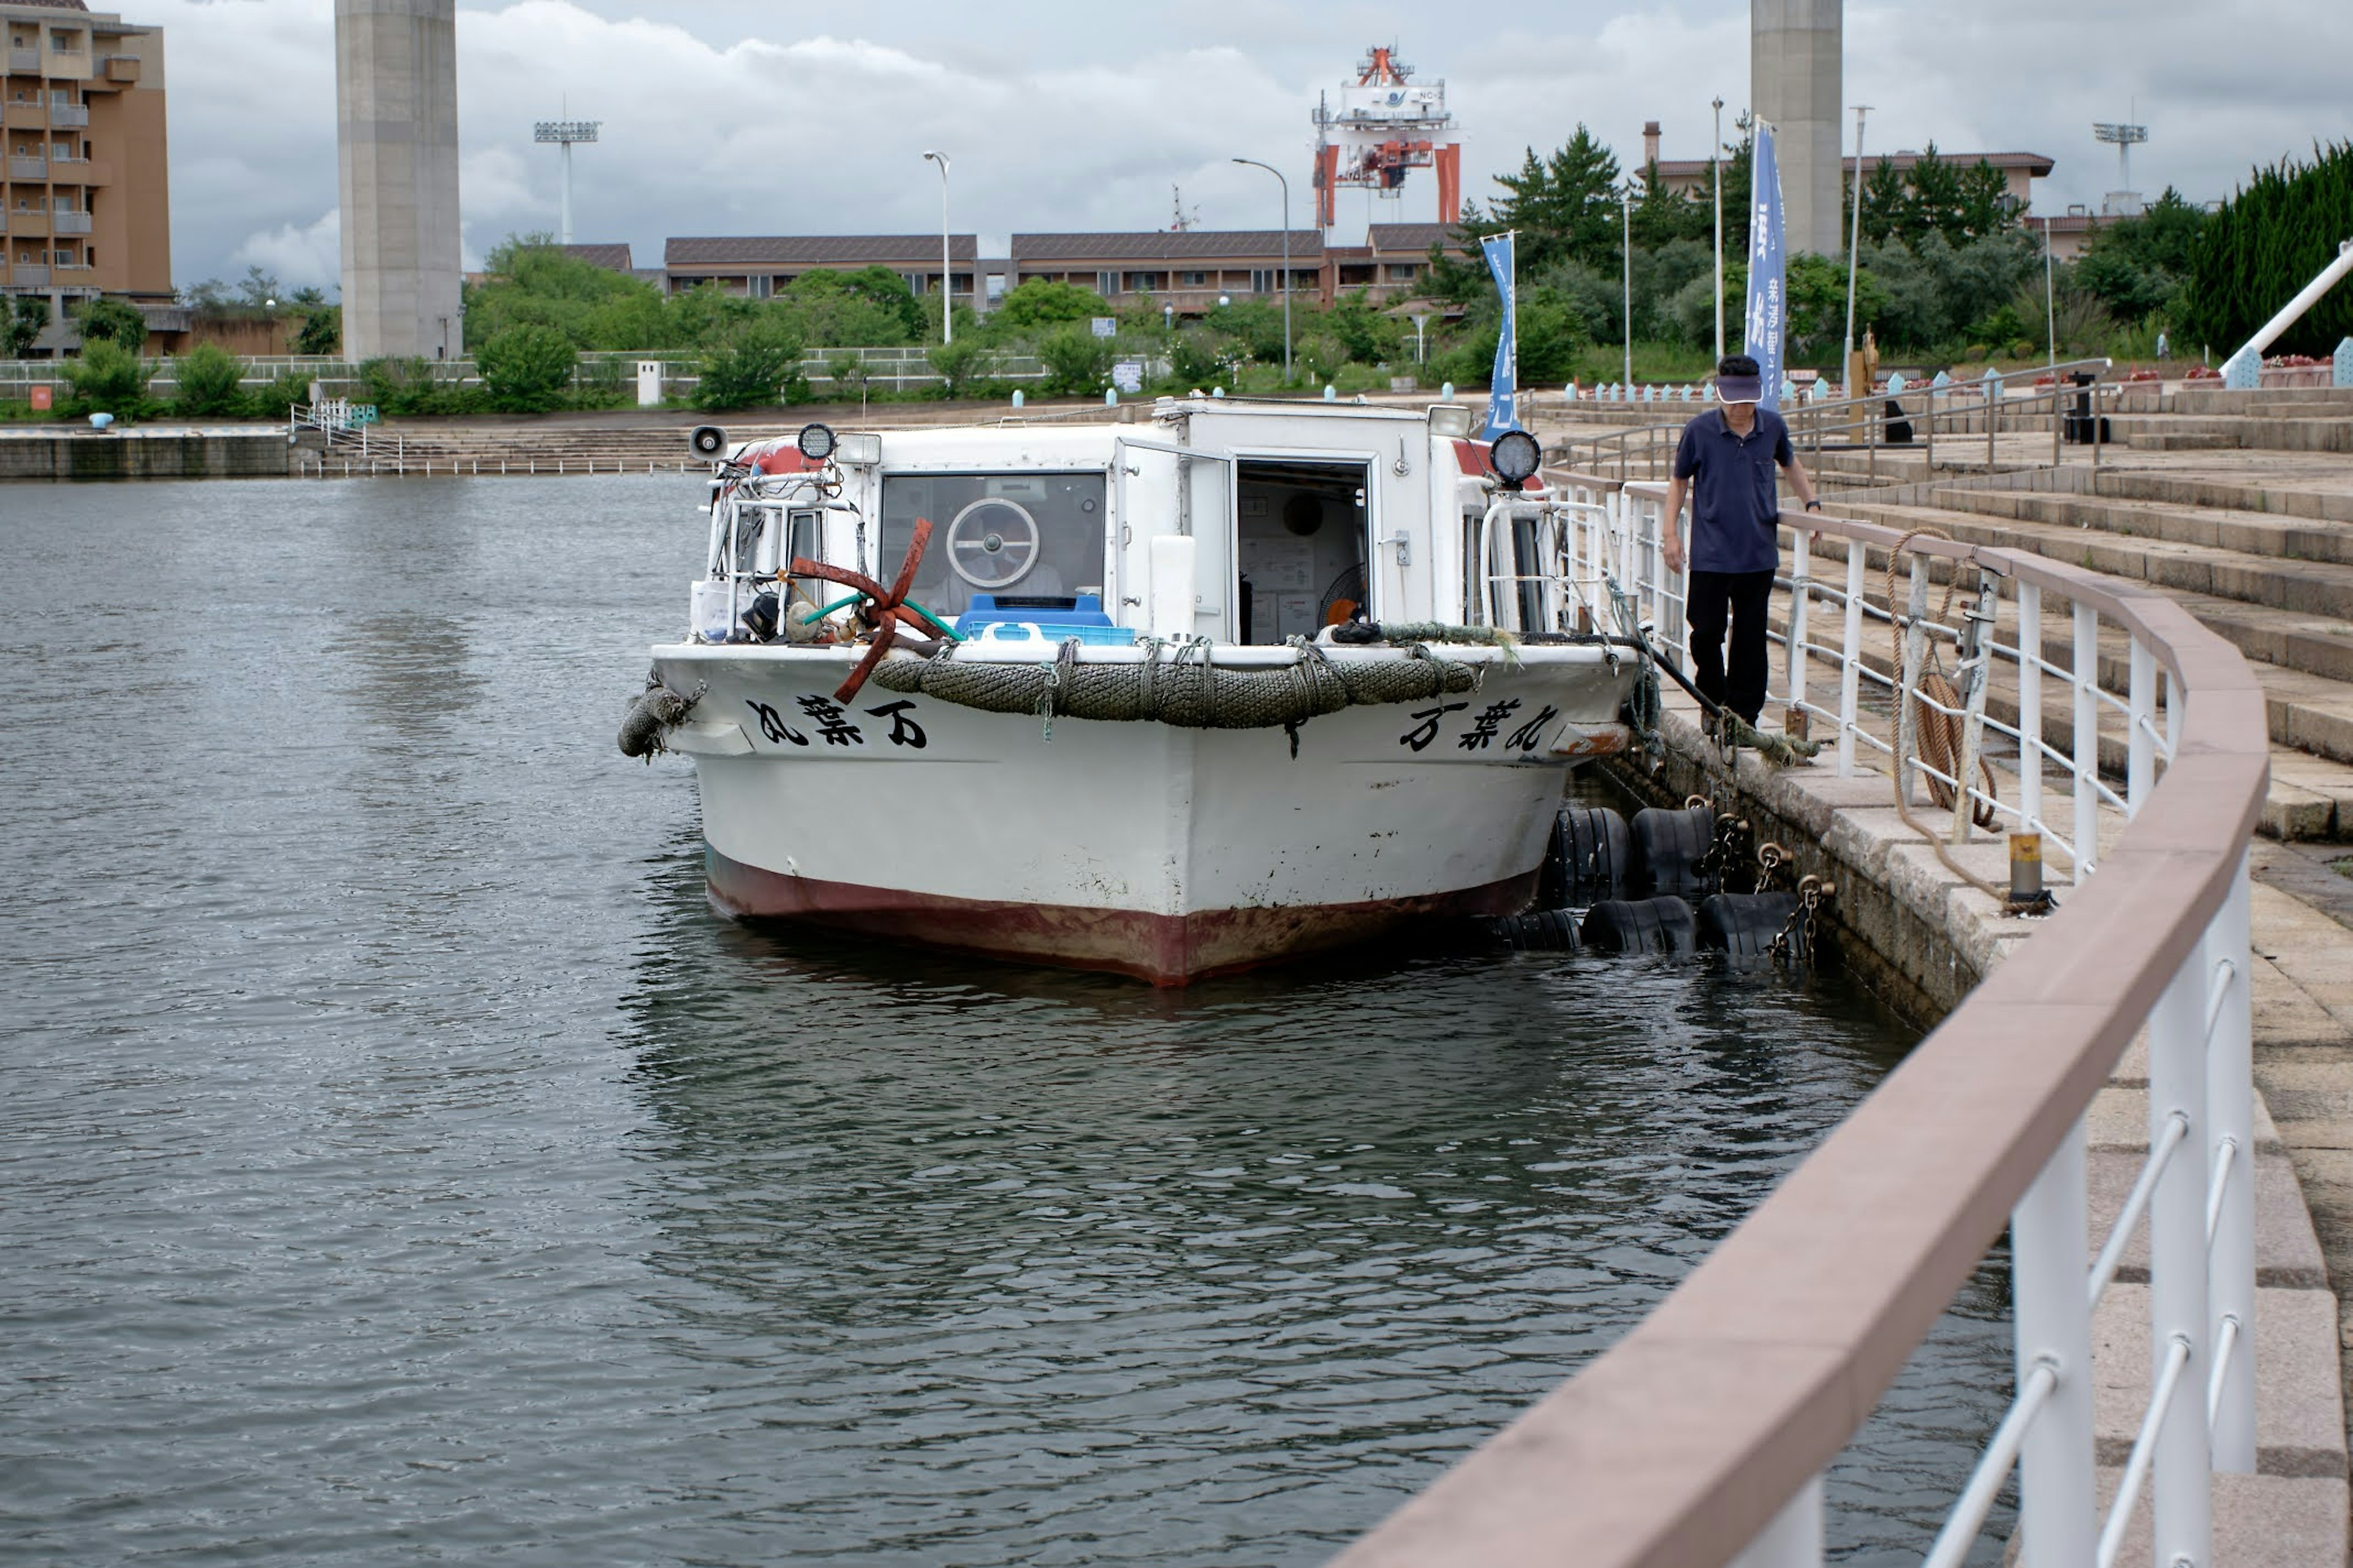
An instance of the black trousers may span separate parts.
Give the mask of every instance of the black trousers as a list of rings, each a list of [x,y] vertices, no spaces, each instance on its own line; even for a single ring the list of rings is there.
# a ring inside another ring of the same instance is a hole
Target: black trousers
[[[1767,699],[1769,673],[1767,612],[1776,573],[1770,569],[1746,573],[1690,572],[1686,618],[1694,686],[1704,694],[1755,726]],[[1728,662],[1724,646],[1728,616],[1731,634]]]

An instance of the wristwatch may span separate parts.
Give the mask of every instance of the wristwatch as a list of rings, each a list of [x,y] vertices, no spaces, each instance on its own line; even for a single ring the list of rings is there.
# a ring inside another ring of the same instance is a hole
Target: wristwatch
[[[1822,503],[1818,500],[1806,501],[1803,509],[1810,511],[1820,511]]]

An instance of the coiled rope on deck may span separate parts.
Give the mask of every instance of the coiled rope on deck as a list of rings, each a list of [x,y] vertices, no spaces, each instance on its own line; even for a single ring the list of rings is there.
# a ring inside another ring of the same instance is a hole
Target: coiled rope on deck
[[[1010,663],[960,657],[952,648],[927,658],[894,657],[877,666],[872,679],[887,689],[993,712],[1097,721],[1156,722],[1191,729],[1289,728],[1351,706],[1411,701],[1477,689],[1483,675],[1482,667],[1444,658],[1416,643],[1401,659],[1335,660],[1303,638],[1293,638],[1293,662],[1271,668],[1240,668],[1215,665],[1208,644],[1190,640],[1170,649],[1161,639],[1149,640],[1142,661],[1096,664],[1079,661],[1075,639],[1066,639],[1054,658],[1038,663]]]

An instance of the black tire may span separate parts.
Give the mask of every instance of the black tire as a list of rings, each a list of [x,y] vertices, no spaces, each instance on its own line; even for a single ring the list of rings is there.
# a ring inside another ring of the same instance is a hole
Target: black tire
[[[1583,946],[1599,952],[1620,953],[1686,953],[1694,950],[1695,922],[1692,907],[1679,897],[1662,896],[1639,900],[1607,900],[1594,904],[1588,913],[1580,934]]]
[[[1638,895],[1671,895],[1694,900],[1708,892],[1701,866],[1713,842],[1715,826],[1711,810],[1703,805],[1679,809],[1649,808],[1637,812],[1630,826],[1633,875],[1629,879],[1630,890]]]
[[[1799,901],[1796,894],[1788,892],[1763,892],[1747,894],[1720,894],[1702,901],[1696,911],[1697,941],[1702,948],[1725,952],[1736,957],[1762,957],[1770,952],[1775,937],[1787,926]],[[1802,935],[1793,935],[1793,942],[1802,942]]]
[[[1575,917],[1566,910],[1547,910],[1499,919],[1494,923],[1494,934],[1508,947],[1516,951],[1545,951],[1578,952],[1579,935]]]
[[[696,426],[690,434],[690,448],[698,456],[708,458],[718,457],[724,453],[729,444],[724,428],[715,426]]]
[[[1630,829],[1624,818],[1608,807],[1568,805],[1560,811],[1555,822],[1540,875],[1537,905],[1542,910],[1559,910],[1623,897],[1630,858]]]

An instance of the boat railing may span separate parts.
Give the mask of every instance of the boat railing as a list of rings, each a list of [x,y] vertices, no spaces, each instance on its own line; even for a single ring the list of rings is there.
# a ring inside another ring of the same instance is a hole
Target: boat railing
[[[1964,1562],[2012,1470],[2018,1475],[2016,1543],[2026,1563],[2112,1565],[2136,1517],[2150,1520],[2156,1563],[2211,1562],[2212,1472],[2254,1469],[2254,1300],[2248,839],[2267,788],[2268,750],[2262,690],[2237,651],[2158,591],[2026,552],[1916,536],[1849,519],[1809,516],[1796,540],[1779,691],[1790,712],[1836,723],[1836,772],[1859,774],[1867,747],[1906,811],[1922,773],[1952,785],[1952,816],[1918,830],[1952,842],[1983,836],[1974,818],[2056,837],[2073,864],[2054,911],[1638,1327],[1345,1553],[1346,1567],[1492,1568],[1573,1561],[1588,1568],[1810,1568],[1823,1560],[1824,1475],[2008,1224],[2011,1275],[2013,1396],[1925,1559],[1934,1568]],[[2149,1396],[2112,1499],[2103,1506],[2094,1436],[2093,1316],[2142,1226],[2148,1236]],[[2147,1031],[2148,1153],[2113,1227],[2095,1247],[2088,1231],[2085,1113],[2129,1043]],[[1605,499],[1616,560],[1637,563],[1619,590],[1660,604],[1672,586],[1652,572],[1664,488],[1583,476],[1584,489]],[[1981,769],[1987,729],[2018,746],[2008,800]],[[1931,712],[1960,731],[1957,754],[1930,767],[1915,754]],[[1931,612],[1929,584],[1942,576],[1963,610],[1957,628]],[[1927,702],[1926,673],[1949,656],[1955,698]],[[1872,594],[1871,567],[1893,562],[1901,610]],[[1817,663],[1836,668],[1835,700],[1810,683]],[[2102,675],[2122,659],[2122,700]]]
[[[1818,465],[1824,453],[1860,455],[1865,485],[1877,485],[1882,452],[1918,452],[1930,474],[1936,472],[1940,433],[1953,467],[1974,462],[1980,448],[1987,471],[2004,465],[1997,435],[2040,436],[2048,426],[2052,467],[2060,466],[2068,441],[2087,447],[2093,466],[2099,466],[2110,435],[2101,415],[2115,406],[2122,388],[2104,379],[2114,365],[2107,358],[2085,358],[2001,374],[1992,370],[1969,378],[1897,383],[1862,395],[1816,401],[1794,398],[1779,408],[1798,454]],[[1683,426],[1703,404],[1596,404],[1597,407],[1683,407],[1680,418],[1595,435],[1569,437],[1548,450],[1548,459],[1569,469],[1624,480],[1667,480]],[[2013,441],[2010,467],[2027,466],[2031,450]]]

